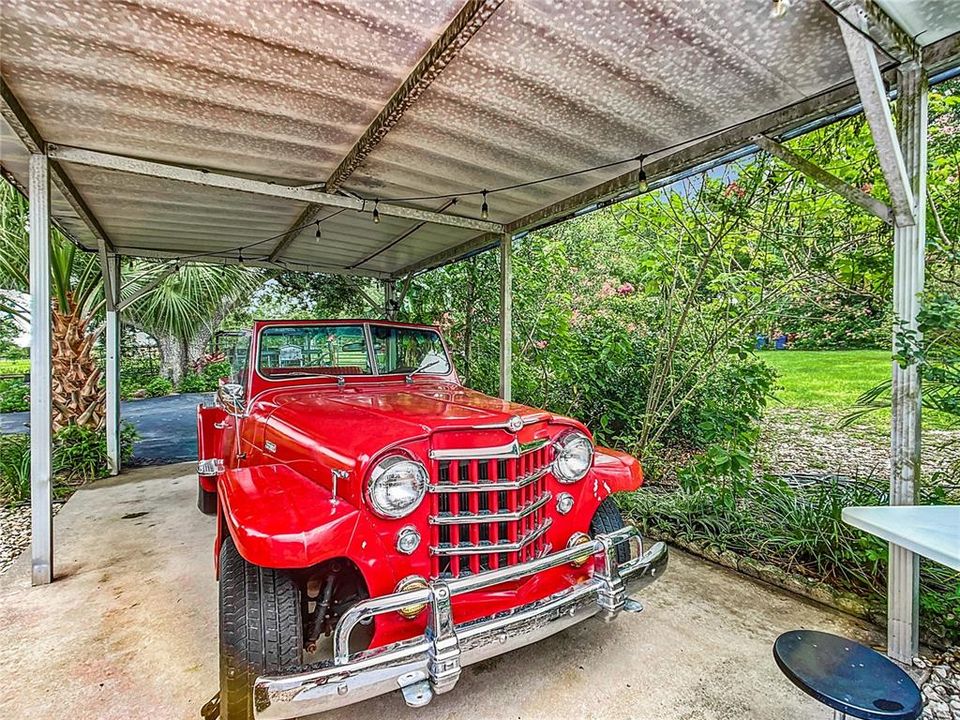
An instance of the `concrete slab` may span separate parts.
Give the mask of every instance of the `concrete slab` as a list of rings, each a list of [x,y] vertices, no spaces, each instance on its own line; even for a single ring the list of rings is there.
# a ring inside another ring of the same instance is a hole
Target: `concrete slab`
[[[42,588],[29,588],[29,558],[21,557],[0,580],[0,665],[9,687],[0,697],[0,717],[9,720],[68,717],[72,720],[195,719],[217,686],[217,629],[216,584],[212,575],[213,521],[195,508],[195,477],[189,464],[131,471],[117,479],[98,483],[77,492],[56,517],[56,583]],[[633,718],[639,720],[823,720],[831,713],[799,692],[781,676],[772,659],[771,646],[778,633],[793,628],[818,628],[863,640],[881,640],[859,622],[676,551],[667,575],[646,592],[644,614],[623,616],[610,626],[593,620],[538,644],[466,669],[457,688],[422,710],[408,709],[396,693],[329,714],[341,720],[379,720],[383,718]]]

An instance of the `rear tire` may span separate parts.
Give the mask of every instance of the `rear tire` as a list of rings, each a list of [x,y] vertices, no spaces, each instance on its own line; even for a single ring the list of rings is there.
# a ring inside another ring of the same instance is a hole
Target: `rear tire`
[[[229,535],[220,549],[219,614],[220,653],[220,715],[223,720],[253,720],[253,684],[258,675],[292,669],[302,663],[303,643],[299,591],[293,579],[282,571],[252,565],[241,557]]]
[[[625,527],[621,513],[613,498],[608,496],[600,504],[591,522],[590,529],[590,535],[594,537],[600,534],[607,534]],[[619,563],[626,563],[630,558],[629,543],[623,542],[617,545],[617,559]]]
[[[206,515],[216,515],[217,511],[217,496],[216,492],[210,492],[205,490],[198,482],[198,508],[200,512]]]

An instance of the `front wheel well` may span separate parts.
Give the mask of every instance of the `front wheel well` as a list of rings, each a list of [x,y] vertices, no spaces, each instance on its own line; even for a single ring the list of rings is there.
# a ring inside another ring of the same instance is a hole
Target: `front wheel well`
[[[342,614],[358,602],[369,597],[369,591],[361,569],[347,557],[336,557],[324,561],[308,568],[290,571],[300,588],[304,645],[308,652],[313,651],[320,637],[331,635]],[[367,633],[358,628],[351,638],[351,646],[357,641],[357,650],[366,649],[372,637],[373,622]]]

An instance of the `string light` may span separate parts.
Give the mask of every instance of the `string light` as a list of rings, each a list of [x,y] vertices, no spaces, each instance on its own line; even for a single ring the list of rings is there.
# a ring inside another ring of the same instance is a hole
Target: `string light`
[[[482,192],[483,201],[481,207],[481,218],[485,220],[489,218],[489,208],[487,198],[488,191],[485,188]]]
[[[241,248],[238,248],[238,261],[240,265],[244,265],[243,251],[243,247],[239,247]]]
[[[376,225],[380,223],[380,214],[378,208],[379,203],[379,199],[375,200],[374,208],[372,214],[373,221]]]
[[[316,243],[320,245],[322,237],[321,234],[321,227],[319,219],[316,223],[315,240]]]
[[[649,189],[646,172],[643,167],[645,156],[641,155],[639,158],[640,164],[638,174],[637,187],[638,193],[644,193]]]
[[[780,18],[785,15],[790,6],[790,0],[772,0],[772,5],[771,16],[775,18]]]

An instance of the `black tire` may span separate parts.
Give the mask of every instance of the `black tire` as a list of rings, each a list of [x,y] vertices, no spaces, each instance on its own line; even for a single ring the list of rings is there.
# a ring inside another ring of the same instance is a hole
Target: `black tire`
[[[590,534],[595,537],[596,535],[610,533],[625,527],[621,513],[613,498],[608,496],[600,504],[590,524]],[[624,542],[617,545],[617,559],[619,563],[626,563],[630,558],[630,551],[628,543]]]
[[[198,482],[198,508],[200,512],[206,515],[216,515],[217,511],[217,494],[214,492],[207,492]]]
[[[240,556],[229,535],[220,549],[219,614],[220,656],[220,717],[224,720],[251,720],[253,716],[252,685],[258,675],[292,669],[302,663],[303,644],[299,592],[293,578],[281,571],[252,565]]]

